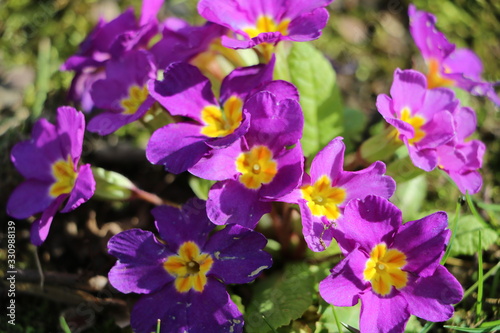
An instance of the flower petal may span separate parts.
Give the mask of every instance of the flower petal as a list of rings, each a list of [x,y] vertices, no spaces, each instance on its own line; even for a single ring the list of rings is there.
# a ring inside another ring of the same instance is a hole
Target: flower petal
[[[338,180],[336,186],[342,187],[346,190],[347,196],[341,207],[353,199],[360,199],[365,197],[368,195],[377,195],[389,199],[394,193],[396,188],[396,184],[393,178],[384,175],[386,168],[384,162],[377,161],[365,169],[353,172],[344,171],[338,176]]]
[[[208,234],[212,231],[215,226],[207,217],[206,208],[206,202],[200,199],[194,198],[187,201],[180,209],[168,206],[157,206],[151,212],[155,218],[155,225],[159,232],[161,239],[165,241],[175,253],[181,244],[187,241],[193,241],[202,249],[207,240]]]
[[[448,220],[446,212],[437,212],[418,220],[408,222],[399,228],[398,232],[394,238],[394,242],[392,248],[396,248],[405,254],[407,262],[403,270],[423,276],[427,276],[432,275],[439,263],[441,258],[444,253],[450,234],[448,228]]]
[[[25,181],[15,188],[15,189],[10,196],[7,205],[7,213],[11,216],[20,219],[24,219],[43,211],[56,199],[49,195],[49,190],[52,183],[50,182],[44,182],[37,180],[31,179]]]
[[[212,222],[219,225],[226,224],[238,224],[253,229],[264,214],[271,211],[271,203],[260,201],[259,191],[248,189],[237,181],[233,180],[226,180],[213,185],[208,194],[207,209],[207,214]]]
[[[82,152],[83,140],[85,128],[85,119],[83,114],[72,107],[66,106],[62,106],[57,109],[57,132],[60,143],[63,156],[71,156],[75,165],[78,161]]]
[[[202,250],[213,254],[215,261],[208,275],[215,276],[226,284],[236,284],[248,283],[252,281],[265,269],[271,267],[272,263],[271,256],[266,252],[263,249],[267,243],[267,239],[262,234],[238,225],[228,225],[222,230],[215,233],[209,240]]]
[[[43,211],[42,215],[39,220],[34,221],[31,227],[30,235],[30,239],[32,243],[36,246],[40,246],[46,239],[48,235],[51,225],[53,218],[62,202],[67,198],[67,195],[62,195],[57,198]]]
[[[173,115],[185,116],[201,122],[201,112],[203,108],[209,105],[218,105],[211,89],[211,83],[196,67],[186,63],[181,62],[177,62],[172,64],[165,69],[163,81],[153,80],[149,81],[148,86],[149,91],[152,96]]]
[[[354,306],[358,301],[361,293],[362,293],[371,285],[367,282],[363,281],[362,277],[365,264],[368,259],[365,254],[364,254],[356,248],[351,252],[338,264],[331,270],[331,274],[319,283],[319,293],[325,301],[336,306]]]
[[[423,74],[414,70],[400,70],[399,68],[394,71],[394,79],[390,91],[393,103],[393,109],[399,116],[403,108],[407,107],[414,113],[418,111],[423,104],[425,95],[427,90],[427,80]]]
[[[360,245],[360,249],[365,250],[368,254],[378,244],[384,242],[389,248],[393,241],[394,234],[400,226],[402,222],[402,215],[400,210],[386,199],[378,196],[370,195],[363,199],[351,200],[347,205],[344,211],[344,218],[337,223],[337,229],[344,233],[346,240],[353,240]],[[345,245],[338,243],[343,247],[350,247],[350,244]]]
[[[90,165],[89,163],[84,165],[80,166],[79,172],[73,188],[70,194],[67,202],[65,206],[60,212],[65,213],[75,209],[83,203],[89,200],[93,196],[95,189],[96,185]]]
[[[201,126],[187,123],[173,123],[165,126],[155,131],[152,135],[148,143],[146,150],[146,156],[149,161],[154,164],[162,164],[167,171],[177,174],[185,171],[196,164],[204,154],[208,152],[210,148],[204,143],[208,138],[200,133]]]
[[[410,315],[408,308],[408,303],[402,295],[398,293],[393,293],[387,297],[382,297],[370,291],[361,295],[361,299],[360,330],[362,332],[385,332],[398,333],[403,332],[406,324],[409,319]]]
[[[439,322],[445,321],[451,318],[454,312],[453,304],[459,303],[463,296],[463,290],[461,285],[456,279],[445,267],[440,265],[436,269],[433,275],[419,279],[413,283],[409,283],[406,287],[401,289],[401,293],[407,301],[410,313],[428,321]]]
[[[108,252],[119,259],[108,274],[109,280],[113,287],[124,293],[150,293],[161,288],[166,284],[174,280],[174,276],[170,275],[163,267],[163,262],[167,256],[172,255],[165,246],[159,243],[151,232],[138,229],[130,229],[113,236],[108,243]]]

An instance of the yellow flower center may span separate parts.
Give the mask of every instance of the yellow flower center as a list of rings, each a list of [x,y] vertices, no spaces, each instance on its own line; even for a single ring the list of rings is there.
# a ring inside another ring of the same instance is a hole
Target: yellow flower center
[[[401,269],[406,265],[406,255],[398,250],[394,249],[387,249],[386,243],[380,243],[373,248],[370,254],[370,258],[367,260],[363,274],[365,280],[371,283],[373,291],[380,295],[385,296],[389,294],[393,286],[398,289],[405,287],[408,280],[407,273]]]
[[[420,116],[412,116],[409,108],[405,106],[401,112],[400,120],[404,121],[413,127],[414,131],[414,137],[408,140],[409,144],[413,144],[420,141],[425,137],[426,133],[421,128],[425,123],[425,119]],[[402,142],[399,138],[399,132],[396,128],[390,132],[389,137],[393,139],[397,142]]]
[[[252,189],[256,189],[260,188],[262,184],[267,184],[272,181],[277,172],[277,162],[273,158],[272,152],[265,146],[254,146],[249,152],[241,153],[236,160],[236,170],[242,174],[239,177],[239,181],[248,188]]]
[[[49,194],[53,197],[57,197],[62,194],[66,194],[71,192],[74,186],[77,176],[75,169],[74,164],[70,156],[68,155],[67,161],[61,160],[55,162],[52,166],[52,174],[56,180],[49,190]]]
[[[341,213],[338,207],[341,203],[343,203],[346,197],[346,192],[343,188],[331,186],[331,180],[327,175],[323,175],[312,185],[306,185],[301,188],[302,196],[307,202],[309,208],[313,216],[324,216],[330,220],[334,220],[338,219]]]
[[[452,79],[444,78],[441,74],[440,69],[440,65],[438,61],[432,58],[428,63],[429,71],[427,77],[428,89],[431,89],[439,87],[452,87],[455,83]],[[446,67],[444,72],[448,73],[449,71]]]
[[[211,137],[221,137],[226,136],[234,132],[239,126],[242,120],[242,111],[243,101],[236,96],[232,96],[224,103],[222,111],[218,106],[213,105],[205,106],[201,112],[201,119],[206,124],[201,130],[201,134]]]
[[[175,287],[178,292],[183,293],[187,292],[191,289],[202,292],[207,282],[206,275],[210,270],[214,261],[210,255],[211,254],[201,253],[199,247],[193,241],[188,241],[183,243],[180,247],[177,255],[169,256],[163,265],[166,271],[175,277]]]
[[[257,20],[256,24],[253,28],[252,26],[241,29],[247,33],[250,38],[253,38],[257,36],[261,33],[272,32],[280,32],[284,36],[288,36],[288,27],[290,23],[290,19],[285,19],[277,24],[270,16],[266,15],[260,15]]]
[[[136,85],[132,85],[129,89],[129,93],[127,98],[122,99],[120,103],[124,110],[122,113],[128,115],[135,114],[139,108],[147,98],[149,93],[146,85],[140,87]]]

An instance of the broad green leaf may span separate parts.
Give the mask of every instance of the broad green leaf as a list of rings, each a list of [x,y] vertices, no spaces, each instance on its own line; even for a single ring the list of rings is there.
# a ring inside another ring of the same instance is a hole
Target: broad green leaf
[[[344,142],[346,146],[346,154],[355,150],[354,142],[361,140],[361,136],[362,132],[365,128],[367,123],[367,116],[361,111],[356,109],[346,108],[343,115],[343,132]]]
[[[498,239],[498,234],[492,229],[484,225],[471,215],[468,215],[460,217],[456,231],[456,237],[452,247],[450,250],[450,256],[467,255],[471,255],[477,252],[478,245],[479,241],[478,236],[478,231],[481,230],[481,241],[482,249],[486,249]]]
[[[322,315],[317,323],[315,333],[332,332],[338,332],[337,323],[336,325],[335,317],[332,310],[332,305],[329,304],[322,300],[321,299],[320,304],[319,314]],[[350,307],[335,307],[335,311],[337,315],[340,322],[354,328],[359,328],[360,302],[354,306]],[[349,332],[349,330],[344,327],[343,332]]]
[[[289,74],[292,83],[298,88],[300,95],[300,102],[304,115],[304,130],[301,142],[305,156],[308,157],[317,152],[327,144],[332,139],[342,133],[343,117],[343,106],[339,90],[336,81],[336,75],[329,61],[316,49],[310,43],[294,43],[288,57]]]
[[[208,192],[211,187],[215,182],[216,181],[211,181],[193,176],[189,178],[189,185],[197,197],[201,199],[206,200],[208,199]]]
[[[290,321],[299,318],[313,302],[313,295],[315,292],[317,269],[312,271],[306,263],[292,263],[285,266],[284,271],[275,274],[264,280],[258,281],[255,286],[253,298],[246,308],[245,319],[245,328],[247,333],[262,333],[271,332],[277,328],[290,323]]]
[[[97,199],[112,200],[125,200],[130,198],[132,194],[132,190],[135,189],[135,185],[126,177],[116,172],[111,171],[96,167],[92,167],[93,176],[96,182],[96,189],[94,195]]]

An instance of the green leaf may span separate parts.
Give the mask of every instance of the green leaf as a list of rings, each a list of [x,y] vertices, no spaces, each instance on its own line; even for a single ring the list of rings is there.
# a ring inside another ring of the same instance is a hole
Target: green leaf
[[[208,199],[208,192],[211,187],[215,182],[216,181],[211,181],[193,176],[191,177],[190,177],[188,181],[191,188],[197,197],[201,199],[206,200]]]
[[[60,316],[59,319],[60,326],[64,333],[71,333],[71,331],[64,317],[65,316]]]
[[[332,306],[321,299],[319,313],[321,316],[317,325],[316,331],[314,331],[318,333],[323,332],[338,332],[337,324],[336,323],[334,313],[332,310]],[[350,307],[335,307],[335,312],[337,315],[340,322],[344,325],[348,325],[350,327],[359,328],[360,302],[354,306]],[[344,327],[343,332],[349,332],[348,328]]]
[[[495,231],[479,222],[473,215],[468,215],[460,217],[456,231],[456,237],[453,245],[450,251],[450,256],[467,255],[472,255],[476,253],[479,244],[478,231],[481,230],[481,244],[482,249],[486,249],[498,239],[498,235]]]
[[[336,83],[336,75],[330,63],[323,55],[309,43],[294,43],[288,57],[289,74],[292,83],[298,88],[300,95],[300,102],[304,115],[304,127],[303,136],[301,141],[304,154],[307,158],[317,152],[327,144],[332,139],[342,133],[343,117],[344,110],[339,89]]]
[[[445,328],[447,328],[455,330],[461,332],[473,332],[477,333],[482,332],[492,332],[496,331],[500,329],[500,325],[494,326],[495,327],[481,328],[467,328],[455,326],[444,325]]]
[[[246,308],[245,319],[245,328],[247,333],[262,333],[271,332],[281,326],[289,324],[291,320],[299,318],[308,308],[312,304],[315,291],[317,269],[312,271],[306,263],[292,263],[286,265],[283,272],[277,273],[264,280],[257,281],[254,286],[254,295],[250,303]]]
[[[96,167],[92,167],[92,171],[96,182],[96,189],[94,195],[95,198],[106,200],[125,200],[130,198],[132,194],[132,190],[136,188],[134,184],[130,180],[124,176],[116,172],[107,170],[100,168]]]
[[[356,109],[346,108],[343,115],[343,130],[344,142],[346,146],[346,153],[350,152],[355,151],[354,142],[361,140],[361,135],[366,126],[367,122],[367,116],[361,111]]]

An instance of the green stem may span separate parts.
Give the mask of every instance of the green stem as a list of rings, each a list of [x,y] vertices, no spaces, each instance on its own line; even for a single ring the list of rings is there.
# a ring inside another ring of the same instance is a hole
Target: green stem
[[[452,234],[450,240],[450,241],[447,247],[444,255],[441,261],[441,264],[444,264],[449,256],[452,246],[454,240],[456,235],[456,229],[458,222],[460,211],[460,206],[461,206],[459,202],[457,202],[454,219],[452,229],[451,228]]]
[[[339,320],[335,310],[335,306],[332,305],[331,308],[332,306],[332,311],[334,316],[337,327],[339,333],[342,333],[343,331],[343,329],[341,324]]]
[[[435,324],[435,322],[430,322],[428,321],[425,325],[420,332],[421,333],[425,333],[429,331]]]
[[[483,281],[487,279],[493,274],[500,268],[500,262],[498,262],[495,266],[488,271],[483,277]],[[472,286],[465,291],[462,300],[466,298],[478,287],[479,283],[479,281],[478,281],[472,285]],[[458,305],[461,301],[458,303],[457,303]]]
[[[481,240],[481,230],[478,231],[479,236],[478,249],[478,295],[476,313],[478,319],[482,312],[483,286],[484,288],[483,280],[484,282],[483,269],[482,251]]]

